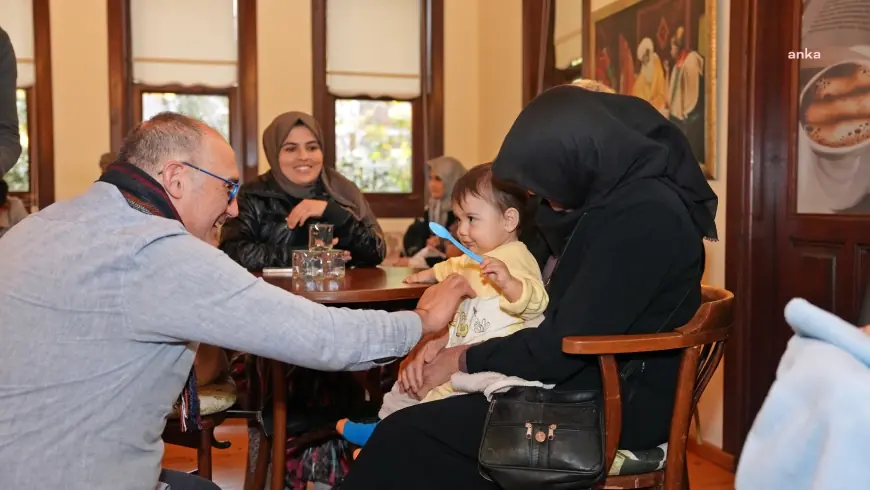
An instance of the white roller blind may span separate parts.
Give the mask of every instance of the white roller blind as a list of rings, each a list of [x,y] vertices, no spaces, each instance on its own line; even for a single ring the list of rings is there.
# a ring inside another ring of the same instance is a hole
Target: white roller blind
[[[9,35],[17,60],[17,86],[21,88],[33,85],[35,80],[34,55],[33,0],[0,0],[0,25]]]
[[[555,0],[555,14],[554,37],[556,67],[560,69],[568,68],[574,60],[582,58],[583,52],[583,23],[582,8],[583,0]]]
[[[421,0],[327,0],[327,84],[329,92],[338,96],[352,96],[391,97],[399,99],[415,98],[421,94]]]
[[[133,77],[136,82],[148,85],[160,85],[175,84],[219,87],[235,85],[238,79],[237,60],[237,18],[236,0],[131,0],[131,31],[133,62]]]

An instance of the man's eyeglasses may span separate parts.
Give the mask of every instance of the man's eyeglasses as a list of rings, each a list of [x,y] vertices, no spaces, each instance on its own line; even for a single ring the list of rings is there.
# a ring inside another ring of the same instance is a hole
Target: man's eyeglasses
[[[190,163],[185,161],[179,161],[179,163],[204,173],[208,175],[218,179],[222,181],[226,184],[228,193],[228,203],[231,203],[236,197],[240,187],[240,183],[232,181],[219,176]]]

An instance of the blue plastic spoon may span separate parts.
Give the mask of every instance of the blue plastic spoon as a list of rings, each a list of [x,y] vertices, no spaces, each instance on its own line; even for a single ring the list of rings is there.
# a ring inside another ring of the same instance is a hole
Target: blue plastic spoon
[[[448,230],[438,223],[430,222],[429,225],[430,230],[438,237],[449,240],[461,251],[467,255],[473,260],[479,263],[483,263],[483,258],[480,256],[474,253],[464,246],[456,239],[452,236]]]

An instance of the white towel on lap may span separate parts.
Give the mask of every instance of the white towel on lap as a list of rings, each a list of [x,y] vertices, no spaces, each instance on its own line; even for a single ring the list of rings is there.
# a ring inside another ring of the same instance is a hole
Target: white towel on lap
[[[547,389],[552,389],[554,384],[545,384],[538,381],[531,381],[520,378],[493,372],[484,372],[471,374],[459,372],[452,375],[451,382],[457,394],[468,393],[483,393],[490,402],[494,394],[504,392],[514,387],[539,387]]]
[[[474,393],[483,393],[490,402],[493,394],[506,391],[513,387],[524,386],[552,389],[554,385],[546,384],[536,381],[530,381],[519,378],[492,372],[483,372],[474,374],[456,373],[450,378],[454,391],[447,396],[453,396]],[[398,410],[419,404],[420,401],[400,392],[397,382],[390,392],[385,395],[378,417],[383,419]]]

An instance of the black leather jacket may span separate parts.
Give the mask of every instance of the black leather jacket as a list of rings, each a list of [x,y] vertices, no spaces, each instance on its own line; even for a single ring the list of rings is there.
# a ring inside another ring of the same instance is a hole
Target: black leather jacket
[[[239,215],[226,223],[222,228],[220,248],[242,266],[250,270],[261,270],[265,267],[289,267],[292,262],[292,250],[308,248],[308,224],[319,222],[330,223],[335,226],[334,233],[339,240],[336,248],[350,251],[352,258],[348,266],[376,266],[382,262],[386,254],[386,243],[380,230],[355,219],[353,215],[334,200],[322,188],[317,191],[317,198],[328,202],[322,217],[309,219],[304,225],[292,230],[286,225],[286,218],[295,206],[301,201],[289,195],[281,189],[269,172],[241,188],[238,198]]]

